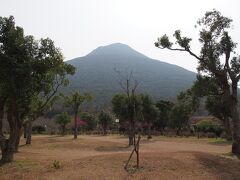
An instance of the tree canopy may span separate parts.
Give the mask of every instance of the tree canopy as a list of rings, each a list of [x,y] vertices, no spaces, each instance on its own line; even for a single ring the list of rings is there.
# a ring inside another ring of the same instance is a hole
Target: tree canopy
[[[4,139],[1,141],[2,157],[2,162],[7,162],[13,160],[13,153],[17,150],[21,134],[20,132],[25,118],[36,110],[39,112],[52,98],[56,93],[58,87],[67,83],[66,76],[68,74],[73,74],[75,70],[74,67],[63,62],[63,56],[59,48],[55,47],[54,43],[50,38],[35,40],[33,36],[25,36],[23,28],[15,25],[15,21],[13,15],[8,18],[0,17],[0,69],[1,73],[0,82],[1,102],[7,110],[7,119],[12,133],[10,133],[9,142]],[[32,108],[37,98],[40,98],[39,102],[41,105],[36,108]]]
[[[223,97],[225,104],[229,107],[233,124],[233,139],[232,152],[236,154],[240,154],[240,120],[238,106],[238,100],[237,95],[238,87],[238,83],[240,76],[240,56],[236,55],[235,51],[237,44],[232,39],[230,35],[229,30],[231,26],[232,19],[223,16],[218,10],[213,10],[205,13],[204,17],[198,20],[196,27],[199,27],[199,41],[201,45],[201,49],[199,54],[195,53],[191,48],[191,43],[192,39],[188,37],[182,36],[181,30],[176,30],[174,34],[175,43],[171,42],[169,38],[166,34],[159,38],[155,45],[157,47],[161,49],[168,49],[174,51],[179,51],[186,52],[198,60],[198,71],[202,76],[215,79],[218,85],[222,90]]]
[[[77,139],[78,129],[77,118],[78,120],[78,114],[80,110],[80,106],[85,102],[87,102],[91,101],[92,97],[90,94],[91,93],[86,93],[82,94],[78,91],[73,92],[68,96],[66,96],[62,95],[63,99],[64,97],[64,102],[67,107],[71,107],[73,109],[74,113],[74,139]]]
[[[61,126],[62,130],[62,134],[64,137],[65,133],[65,128],[67,124],[71,122],[71,116],[66,112],[64,112],[56,116],[56,120],[55,120],[57,124],[59,124]]]

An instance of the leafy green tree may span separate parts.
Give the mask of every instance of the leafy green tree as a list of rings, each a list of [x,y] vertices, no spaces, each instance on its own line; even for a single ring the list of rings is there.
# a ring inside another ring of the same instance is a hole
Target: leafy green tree
[[[148,139],[152,138],[151,133],[151,128],[155,121],[158,119],[159,115],[159,110],[154,104],[151,98],[147,95],[141,95],[142,103],[142,111],[143,121],[147,123],[147,129]]]
[[[177,135],[181,135],[180,134],[181,129],[186,127],[188,123],[189,115],[189,113],[185,107],[178,104],[177,104],[175,105],[174,105],[170,113],[170,117],[169,126],[173,128],[177,129]]]
[[[68,65],[63,62],[63,57],[59,49],[55,47],[54,43],[50,38],[35,40],[33,36],[25,36],[24,33],[23,28],[16,26],[13,16],[8,17],[10,18],[4,18],[0,17],[0,72],[1,70],[0,85],[1,99],[3,99],[4,105],[3,105],[6,109],[6,114],[10,129],[10,133],[9,138],[3,137],[0,142],[2,154],[1,162],[3,163],[12,161],[14,153],[17,151],[21,135],[21,132],[24,120],[31,112],[31,106],[36,96],[41,95],[46,95],[46,87],[51,87],[52,83],[50,76],[50,74],[54,74],[54,72],[62,66],[69,66],[73,71],[69,72],[63,71],[67,74],[73,73],[74,69],[71,65]]]
[[[154,123],[154,127],[155,127],[160,130],[164,130],[166,126],[167,127],[168,124],[170,119],[170,114],[171,110],[174,105],[172,102],[168,101],[161,100],[156,103],[156,107],[158,108],[160,112],[158,118]]]
[[[71,118],[69,114],[66,112],[64,112],[56,116],[56,120],[55,120],[57,124],[58,124],[60,125],[62,130],[62,133],[63,137],[65,135],[66,125],[71,122]]]
[[[75,92],[74,92],[68,96],[63,96],[65,101],[66,106],[71,107],[73,109],[74,113],[74,139],[77,139],[78,131],[78,124],[77,120],[78,118],[78,114],[80,110],[80,106],[85,102],[87,102],[91,101],[92,98],[90,94],[88,93],[81,94],[79,93],[81,92],[77,91]]]
[[[229,106],[227,106],[227,104],[223,95],[223,90],[220,83],[215,78],[211,78],[204,76],[197,75],[197,79],[192,87],[192,90],[197,96],[206,98],[205,105],[206,108],[210,114],[216,117],[221,120],[224,126],[226,134],[226,138],[229,140],[232,140],[231,120],[231,114]]]
[[[115,94],[112,99],[113,111],[119,119],[120,121],[120,123],[126,123],[128,127],[129,143],[129,145],[133,145],[135,131],[135,127],[136,119],[141,119],[142,115],[142,101],[141,96],[132,95],[120,94]]]
[[[101,126],[103,130],[103,135],[107,135],[107,130],[112,123],[113,123],[113,119],[111,115],[108,113],[102,110],[98,116],[98,119],[99,123]]]
[[[232,140],[231,119],[230,121],[231,116],[230,115],[230,111],[229,107],[227,107],[222,96],[219,97],[215,96],[208,96],[206,102],[206,108],[209,112],[211,114],[221,120],[224,126],[224,127],[226,134],[226,139],[228,140]]]
[[[42,92],[32,97],[32,101],[30,107],[30,112],[28,115],[28,119],[29,120],[24,123],[24,128],[26,132],[26,144],[31,144],[32,126],[32,122],[38,118],[38,117],[43,115],[46,111],[52,107],[55,102],[59,99],[59,95],[58,92],[59,88],[63,86],[67,86],[69,83],[67,76],[69,74],[74,74],[75,70],[76,69],[72,66],[65,63],[55,68],[50,72],[49,72],[47,77],[47,81]]]
[[[206,132],[204,133],[210,132],[215,134],[217,138],[219,136],[220,136],[223,130],[223,129],[220,124],[217,123],[211,120],[202,120],[198,122],[197,121],[196,127],[197,131]]]
[[[177,47],[173,47],[174,42],[173,44],[169,39],[167,35],[163,35],[154,45],[162,49],[169,49],[169,50],[186,52],[198,60],[199,65],[198,68],[199,73],[203,73],[217,80],[222,88],[224,101],[230,110],[233,126],[233,136],[232,153],[236,154],[240,154],[240,120],[238,106],[238,83],[240,76],[240,57],[235,55],[234,49],[235,49],[237,45],[232,39],[228,31],[231,26],[232,19],[222,16],[220,12],[214,10],[209,12],[206,12],[204,17],[198,21],[198,26],[200,27],[199,40],[201,44],[201,48],[200,55],[198,55],[192,51],[190,43],[193,39],[186,37],[182,36],[180,30],[175,31],[174,36],[176,40]],[[225,59],[222,62],[221,59]]]
[[[177,129],[177,135],[179,135],[182,128],[183,128],[187,127],[190,116],[195,112],[199,102],[197,97],[194,94],[191,89],[188,89],[188,90],[180,92],[178,96],[177,97],[177,102],[172,108],[170,113],[170,117],[169,126],[173,128]]]
[[[97,122],[95,116],[87,112],[81,112],[80,114],[80,118],[86,122],[85,129],[85,130],[90,131],[94,130],[96,128],[97,124]]]
[[[113,107],[113,111],[117,116],[119,119],[120,117],[120,122],[127,121],[128,117],[128,111],[127,100],[127,96],[124,94],[117,94],[113,96],[112,101],[111,101],[113,106],[112,109]]]

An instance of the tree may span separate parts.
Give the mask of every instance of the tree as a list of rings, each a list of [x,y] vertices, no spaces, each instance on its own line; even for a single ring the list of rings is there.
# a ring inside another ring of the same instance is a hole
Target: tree
[[[85,129],[85,130],[90,131],[94,130],[96,128],[97,124],[97,123],[96,119],[94,115],[87,112],[81,112],[80,114],[80,118],[86,122]]]
[[[161,100],[156,103],[156,107],[158,108],[160,112],[159,111],[159,115],[157,119],[154,123],[154,127],[155,127],[160,130],[164,130],[167,125],[168,125],[170,118],[170,114],[171,110],[174,105],[172,102],[168,101]]]
[[[50,107],[52,107],[55,102],[59,99],[59,95],[58,92],[59,88],[63,86],[67,86],[69,83],[68,78],[67,80],[67,75],[73,75],[75,71],[74,67],[68,64],[65,63],[61,65],[57,67],[56,67],[49,72],[47,76],[47,80],[42,92],[32,97],[32,101],[30,107],[30,112],[28,115],[28,119],[25,123],[26,139],[26,144],[31,144],[32,126],[33,121],[35,121],[38,117],[43,115]]]
[[[197,131],[201,131],[206,133],[208,132],[213,133],[217,136],[215,137],[219,137],[221,134],[223,130],[223,129],[220,124],[211,120],[209,120],[205,119],[207,120],[202,120],[198,122],[197,121],[196,127]]]
[[[10,129],[10,133],[9,138],[2,137],[0,142],[1,146],[2,156],[1,162],[3,163],[12,161],[14,153],[18,150],[18,145],[20,140],[22,129],[24,119],[31,113],[31,105],[33,102],[35,97],[41,94],[45,95],[46,86],[51,86],[52,81],[50,81],[49,76],[58,68],[66,65],[63,61],[63,57],[59,49],[55,47],[54,43],[50,38],[35,40],[33,36],[25,36],[24,33],[23,28],[16,26],[13,16],[8,17],[10,18],[4,18],[0,17],[0,69],[1,73],[0,82],[1,102],[6,110],[6,114]],[[73,68],[70,64],[65,66]]]
[[[113,119],[110,114],[102,110],[98,116],[98,120],[103,130],[103,135],[107,135],[107,128],[112,124],[113,120]]]
[[[230,110],[233,126],[233,136],[232,153],[240,155],[240,120],[238,106],[238,83],[240,76],[240,56],[236,56],[234,50],[236,47],[236,43],[234,43],[228,31],[231,25],[232,19],[222,16],[220,12],[214,10],[206,13],[205,12],[205,16],[198,21],[198,25],[201,29],[200,30],[200,34],[199,41],[202,47],[201,48],[200,55],[198,55],[191,50],[190,43],[192,39],[187,37],[183,37],[180,30],[175,31],[174,36],[176,39],[176,44],[180,47],[173,47],[173,43],[169,39],[167,35],[163,35],[155,44],[155,46],[164,49],[168,49],[174,51],[180,51],[189,53],[192,56],[197,59],[199,64],[198,69],[199,73],[203,73],[210,77],[216,78],[223,90],[223,97],[226,104]]]
[[[70,115],[66,112],[64,112],[56,116],[56,123],[59,124],[62,130],[62,134],[64,137],[65,133],[66,126],[69,122],[70,124],[71,119]]]
[[[159,110],[153,103],[152,99],[147,95],[141,95],[142,103],[142,111],[143,121],[147,123],[147,129],[148,139],[151,139],[152,138],[151,133],[151,128],[155,121],[158,119],[159,115]]]
[[[177,104],[175,105],[174,105],[170,113],[170,117],[169,126],[173,128],[177,129],[177,135],[180,135],[180,130],[183,128],[187,126],[189,117],[189,113],[184,106],[179,105],[181,104]]]
[[[128,126],[129,146],[133,145],[134,147],[125,166],[125,170],[126,169],[134,152],[136,153],[137,159],[137,168],[139,168],[139,145],[141,137],[138,134],[138,138],[136,142],[136,131],[135,126],[136,120],[141,118],[142,112],[142,104],[141,97],[136,95],[135,92],[137,86],[133,86],[136,88],[133,88],[131,93],[130,94],[129,87],[129,83],[128,78],[126,82],[127,84],[127,89],[126,94],[118,94],[113,97],[112,101],[113,107],[113,111],[120,120],[120,121],[125,120],[128,124]]]
[[[128,127],[129,145],[129,146],[133,145],[134,142],[135,128],[136,119],[141,119],[142,117],[142,101],[141,96],[135,96],[130,95],[128,96],[125,94],[115,94],[112,99],[113,111],[119,119],[120,121],[120,123],[126,123]],[[134,122],[132,119],[134,115]],[[133,104],[134,101],[134,106]]]
[[[231,139],[232,141],[232,132],[230,115],[230,111],[229,107],[226,106],[223,98],[221,96],[220,98],[216,96],[208,96],[206,102],[206,108],[209,112],[211,114],[221,120],[225,130],[226,134],[226,139],[230,141]]]
[[[188,90],[180,92],[177,97],[177,102],[172,108],[170,113],[170,117],[169,126],[173,128],[177,129],[177,135],[179,135],[181,130],[181,129],[186,127],[188,123],[188,121],[190,117],[196,110],[198,106],[199,102],[198,96],[197,98],[191,89],[188,89]]]
[[[138,116],[140,111],[139,110],[139,104],[140,100],[137,96],[137,95],[136,91],[140,83],[135,79],[132,70],[131,72],[124,75],[119,71],[115,69],[115,71],[119,76],[119,84],[123,91],[124,91],[125,96],[126,97],[122,96],[119,98],[124,98],[126,99],[120,102],[126,101],[125,102],[125,104],[121,104],[121,106],[126,113],[125,115],[121,114],[123,115],[117,114],[120,116],[125,116],[128,122],[129,147],[130,145],[134,145],[135,147],[136,139],[135,134],[136,132],[135,125],[137,117]],[[117,103],[113,102],[115,101],[115,99],[112,103],[116,105]]]
[[[205,108],[207,109],[210,114],[216,117],[220,120],[221,120],[224,126],[227,140],[232,140],[232,130],[231,125],[232,127],[231,118],[231,114],[230,109],[227,105],[223,96],[223,90],[219,83],[218,83],[217,79],[199,75],[198,74],[197,79],[191,89],[193,93],[197,96],[206,98],[205,104]]]
[[[88,93],[84,93],[82,96],[79,91],[75,91],[77,92],[74,92],[68,96],[65,96],[63,95],[65,102],[66,106],[73,108],[74,114],[74,139],[77,139],[78,131],[78,124],[77,120],[78,118],[78,114],[80,110],[80,106],[85,102],[87,101],[87,102],[91,101],[92,98],[90,94]]]

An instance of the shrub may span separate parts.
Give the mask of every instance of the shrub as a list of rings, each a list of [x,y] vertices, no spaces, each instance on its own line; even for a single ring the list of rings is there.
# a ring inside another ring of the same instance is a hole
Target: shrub
[[[32,131],[35,133],[41,134],[46,130],[44,126],[38,125],[32,127]]]
[[[223,129],[221,125],[216,122],[215,122],[211,120],[203,120],[199,121],[196,125],[196,130],[199,131],[206,133],[213,133],[217,136],[221,136],[220,135],[223,131]]]
[[[61,163],[59,162],[61,161],[55,160],[53,162],[53,168],[58,169],[62,168],[61,167]]]

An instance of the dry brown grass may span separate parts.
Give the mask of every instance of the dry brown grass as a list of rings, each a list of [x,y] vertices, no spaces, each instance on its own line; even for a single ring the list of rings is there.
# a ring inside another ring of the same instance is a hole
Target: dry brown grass
[[[137,170],[130,167],[127,172],[123,167],[129,155],[131,148],[127,147],[127,139],[119,136],[79,136],[79,139],[73,141],[72,136],[63,137],[53,136],[33,136],[33,145],[29,146],[24,145],[20,147],[20,152],[16,154],[14,162],[0,167],[0,179],[5,180],[20,179],[47,180],[96,179],[187,179],[240,179],[240,164],[239,160],[226,158],[221,155],[230,152],[230,145],[226,144],[213,144],[206,141],[200,141],[192,139],[165,138],[163,139],[154,137],[150,142],[143,138],[140,149],[140,162],[141,168]],[[60,168],[54,168],[54,162],[60,165]],[[132,161],[132,165],[136,164]]]

